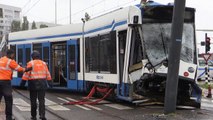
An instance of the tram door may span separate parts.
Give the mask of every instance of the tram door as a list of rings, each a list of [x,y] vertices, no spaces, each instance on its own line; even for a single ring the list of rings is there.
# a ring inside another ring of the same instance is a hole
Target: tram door
[[[50,42],[46,42],[48,43],[42,43],[42,59],[45,63],[46,62],[47,65],[50,72],[51,69],[50,66],[51,68],[50,61]]]
[[[122,89],[123,83],[123,75],[124,65],[124,61],[126,49],[126,42],[127,32],[126,30],[124,31],[120,31],[118,35],[119,39],[119,69],[120,73],[119,78],[120,76],[119,83],[120,83],[119,86],[118,90],[119,95],[124,95],[124,88],[123,90],[124,86]]]
[[[79,81],[78,80],[78,74],[77,76],[78,70],[78,53],[77,40],[71,40],[67,41],[67,54],[68,52],[67,59],[67,70],[68,68],[67,72],[68,86],[69,89],[76,90],[81,89],[83,84]]]
[[[15,56],[17,56],[17,62],[20,66],[25,67],[26,67],[28,61],[29,62],[31,59],[31,44],[27,44],[23,45],[17,45],[17,50],[18,48],[17,53],[19,53]],[[13,81],[12,82],[13,85],[19,85],[23,74],[24,73],[18,72],[18,75],[17,80]]]
[[[67,71],[66,73],[67,68],[66,65],[67,67],[66,56],[67,56],[66,49],[67,45],[66,47],[66,42],[58,42],[56,43],[52,43],[51,48],[52,48],[51,53],[51,59],[52,57],[51,64],[52,62],[51,66],[53,67],[51,67],[52,71],[51,69],[52,76],[54,87],[66,87],[67,85]]]

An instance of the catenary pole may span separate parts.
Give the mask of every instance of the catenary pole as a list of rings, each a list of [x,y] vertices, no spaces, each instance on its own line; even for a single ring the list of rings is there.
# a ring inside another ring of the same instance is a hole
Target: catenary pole
[[[71,13],[72,15],[71,8],[72,10],[71,5],[71,0],[69,1],[70,3],[69,7],[70,9],[70,25],[72,22],[71,15],[72,17]]]
[[[57,0],[55,0],[55,24],[57,24]]]
[[[169,60],[168,58],[169,63],[168,68],[168,72],[166,84],[165,98],[164,105],[164,112],[165,114],[174,113],[176,109],[177,94],[179,73],[180,55],[182,43],[182,37],[183,27],[185,8],[185,0],[175,0],[173,12],[172,23],[171,35],[171,39],[169,51]]]

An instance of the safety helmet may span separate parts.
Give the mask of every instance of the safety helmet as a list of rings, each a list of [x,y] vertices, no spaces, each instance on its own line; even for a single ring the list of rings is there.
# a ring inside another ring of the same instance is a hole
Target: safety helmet
[[[38,58],[36,59],[40,58],[40,53],[38,51],[34,50],[31,55],[32,58],[34,59]]]

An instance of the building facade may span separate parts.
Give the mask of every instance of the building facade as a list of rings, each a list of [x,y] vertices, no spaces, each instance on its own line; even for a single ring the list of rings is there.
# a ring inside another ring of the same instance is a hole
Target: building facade
[[[11,30],[11,24],[13,20],[20,21],[21,21],[20,15],[21,9],[21,8],[11,6],[0,4],[0,37],[1,37],[5,34],[9,33]]]

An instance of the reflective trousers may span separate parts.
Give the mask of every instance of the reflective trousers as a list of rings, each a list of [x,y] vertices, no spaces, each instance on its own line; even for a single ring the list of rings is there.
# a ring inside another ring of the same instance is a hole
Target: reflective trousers
[[[36,117],[37,113],[36,110],[37,112],[37,98],[39,102],[39,112],[40,118],[45,118],[45,90],[30,90],[30,94],[31,106],[31,115],[32,117]]]
[[[0,97],[1,97],[3,96],[5,100],[6,107],[5,108],[6,120],[12,120],[12,107],[13,103],[12,90],[11,81],[7,80],[9,81],[4,80],[0,80]]]

